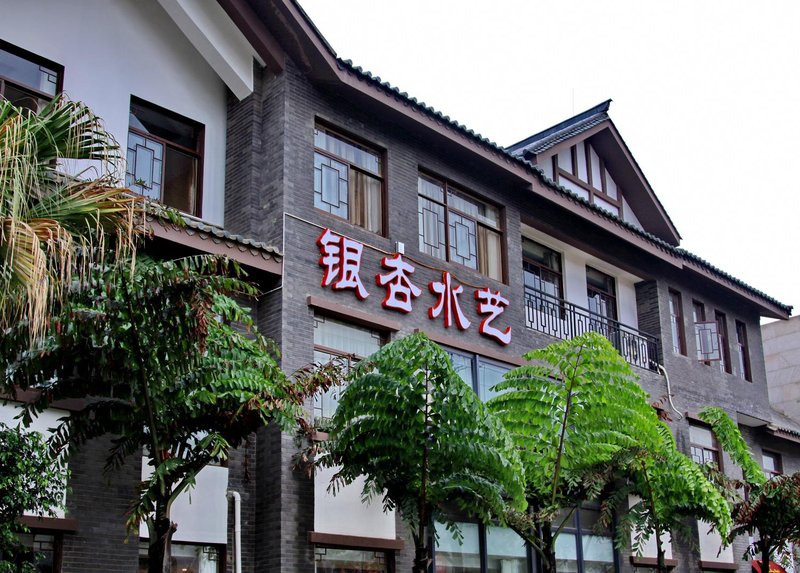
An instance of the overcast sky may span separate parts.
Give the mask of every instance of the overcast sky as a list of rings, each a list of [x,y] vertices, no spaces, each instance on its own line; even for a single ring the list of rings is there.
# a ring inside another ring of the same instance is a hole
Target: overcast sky
[[[682,236],[683,247],[800,312],[800,154],[796,140],[800,132],[800,3],[796,0],[648,0],[562,0],[546,2],[535,0],[300,0],[301,4],[340,57],[350,60],[500,145],[507,146],[605,100],[613,99],[610,115]]]

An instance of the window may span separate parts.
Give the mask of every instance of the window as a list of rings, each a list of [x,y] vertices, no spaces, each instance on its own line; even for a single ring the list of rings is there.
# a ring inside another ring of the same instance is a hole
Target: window
[[[586,268],[588,305],[589,311],[597,315],[614,320],[618,319],[617,318],[615,278],[588,266]]]
[[[171,545],[171,560],[170,573],[222,573],[224,559],[220,548],[212,545],[196,545],[173,543]],[[148,542],[140,542],[139,549],[139,562],[138,573],[148,573]]]
[[[720,360],[720,349],[717,323],[706,320],[705,306],[701,301],[692,300],[693,320],[695,328],[695,337],[697,352],[697,359],[707,365],[713,360]]]
[[[591,573],[610,573],[617,570],[616,556],[613,545],[612,531],[605,530],[597,531],[596,526],[598,522],[600,513],[598,509],[590,507],[584,507],[572,512],[564,511],[558,516],[557,521],[559,525],[566,520],[560,533],[556,539],[555,547],[558,572]]]
[[[691,458],[698,464],[714,463],[721,470],[720,449],[716,439],[710,428],[703,426],[690,423],[689,429],[690,447]]]
[[[314,204],[316,208],[345,219],[354,224],[379,234],[384,234],[384,224],[383,159],[381,153],[318,125],[314,131],[315,154],[314,159]]]
[[[349,360],[358,360],[370,355],[379,349],[384,342],[384,336],[380,332],[363,327],[350,324],[317,314],[314,319],[314,362],[324,363],[338,357],[343,357]],[[328,391],[315,395],[313,405],[315,421],[320,422],[332,417],[338,403],[339,396],[345,388],[341,386],[333,386]]]
[[[782,461],[780,454],[763,450],[762,453],[762,465],[765,476],[770,479],[783,474]]]
[[[444,181],[425,175],[418,175],[419,250],[427,254],[445,260],[456,262],[478,271],[495,280],[502,280],[502,240],[500,216],[500,209],[474,198]]]
[[[434,572],[439,573],[528,573],[530,569],[529,551],[523,539],[510,529],[473,523],[458,523],[462,536],[461,540],[454,539],[452,533],[448,531],[443,524],[436,522],[435,527],[437,537],[434,552]]]
[[[44,573],[53,573],[61,570],[61,537],[56,535],[37,533],[24,533],[18,534],[18,538],[21,545],[26,548],[27,553],[18,557],[28,560],[33,559],[35,563],[35,570]],[[0,563],[4,557],[0,551]]]
[[[387,573],[389,569],[387,563],[387,556],[385,552],[356,549],[347,549],[322,546],[317,545],[315,549],[315,573]]]
[[[728,343],[727,319],[725,314],[719,311],[715,311],[715,321],[717,325],[718,339],[718,344],[720,351],[720,356],[719,367],[721,372],[726,373],[731,373],[731,364],[730,353]]]
[[[202,147],[203,127],[198,123],[133,97],[130,108],[127,154],[126,185],[131,189],[147,197],[189,214],[200,216]]]
[[[737,341],[736,342],[736,347],[738,362],[738,375],[748,381],[752,381],[750,363],[746,325],[742,322],[737,320],[735,324]]]
[[[682,299],[680,293],[671,289],[669,291],[669,305],[670,319],[672,330],[672,339],[673,351],[677,354],[685,355],[686,351],[682,304]]]
[[[449,349],[445,349],[450,356],[454,368],[465,383],[472,387],[480,399],[485,401],[498,394],[490,389],[502,380],[504,374],[511,369],[509,365],[487,359],[481,356]]]
[[[26,108],[36,112],[40,110],[61,90],[63,67],[39,57],[34,54],[0,41],[0,96],[17,106]]]
[[[560,302],[563,297],[563,282],[561,254],[547,247],[524,237],[522,241],[523,257],[523,278],[527,293],[533,300],[536,309],[555,316],[560,313],[561,307]]]
[[[552,157],[554,178],[556,182],[579,196],[616,216],[620,216],[622,212],[622,190],[616,183],[608,171],[604,162],[599,156],[593,146],[587,141],[582,141],[570,147],[562,149],[558,154]]]

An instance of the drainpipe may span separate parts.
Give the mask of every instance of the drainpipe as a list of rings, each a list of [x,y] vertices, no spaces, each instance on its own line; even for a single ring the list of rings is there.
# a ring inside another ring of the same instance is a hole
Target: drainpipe
[[[666,380],[667,390],[667,394],[670,405],[672,409],[677,415],[679,420],[684,417],[678,410],[675,406],[672,399],[673,394],[672,394],[669,377],[666,370],[664,366],[658,363],[657,367],[660,373],[664,376]]]
[[[237,491],[229,490],[227,494],[228,499],[232,499],[234,503],[234,554],[235,564],[234,573],[242,573],[241,558],[241,496]]]

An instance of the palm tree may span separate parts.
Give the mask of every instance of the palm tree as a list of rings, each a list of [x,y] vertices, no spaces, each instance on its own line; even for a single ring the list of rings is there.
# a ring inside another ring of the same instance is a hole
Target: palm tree
[[[0,332],[6,337],[13,330],[26,332],[31,344],[44,334],[53,311],[71,282],[85,277],[89,262],[104,255],[112,243],[117,253],[135,254],[134,237],[142,232],[142,199],[119,187],[115,174],[120,166],[119,148],[112,136],[105,131],[99,118],[84,104],[59,96],[37,114],[0,100]],[[66,174],[64,170],[69,160],[81,160],[73,164],[87,167],[81,173]]]

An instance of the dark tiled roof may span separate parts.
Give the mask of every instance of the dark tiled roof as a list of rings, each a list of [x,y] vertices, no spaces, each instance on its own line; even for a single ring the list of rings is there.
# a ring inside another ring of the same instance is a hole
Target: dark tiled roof
[[[581,133],[608,119],[608,110],[612,100],[610,99],[589,109],[525,139],[506,148],[511,154],[522,156],[526,153],[539,153],[563,141]]]
[[[800,438],[800,425],[791,418],[790,418],[781,412],[773,408],[772,411],[772,418],[770,426],[773,429],[783,433],[788,434],[796,438]]]
[[[536,176],[546,186],[580,204],[592,211],[654,244],[666,252],[705,268],[725,281],[745,290],[784,311],[788,317],[791,313],[792,307],[784,304],[723,271],[697,256],[633,225],[582,198],[573,192],[557,184],[547,177],[541,169],[523,158],[509,151],[415,98],[393,86],[387,82],[347,60],[341,59],[331,50],[340,68],[353,74],[388,94],[400,98],[405,102],[429,116],[446,123],[458,131],[517,164]],[[589,120],[598,114],[606,116],[611,99],[596,106],[558,125],[565,125],[572,122],[577,128],[581,121]]]
[[[189,234],[197,234],[204,238],[211,238],[217,242],[224,242],[232,246],[236,246],[242,251],[248,250],[258,252],[262,258],[274,260],[280,262],[284,255],[275,247],[239,234],[233,234],[221,227],[213,225],[191,216],[175,212],[169,217],[162,207],[153,203],[147,203],[148,221],[158,218],[161,224],[171,225],[184,228]],[[174,219],[177,216],[180,220],[177,224]]]

